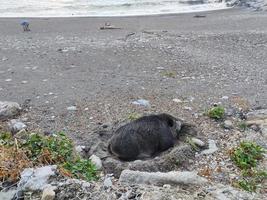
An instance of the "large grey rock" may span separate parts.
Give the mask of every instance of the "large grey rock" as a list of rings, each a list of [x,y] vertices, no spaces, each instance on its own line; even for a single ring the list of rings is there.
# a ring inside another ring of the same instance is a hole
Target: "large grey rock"
[[[24,129],[24,131],[27,127],[27,125],[20,121],[15,119],[12,119],[8,124],[10,131],[14,134]]]
[[[20,105],[19,104],[15,102],[1,101],[0,102],[0,120],[6,120],[10,118],[12,118],[16,116],[20,113],[21,109]]]
[[[128,170],[124,170],[121,174],[119,180],[121,183],[132,184],[144,184],[155,185],[159,185],[163,186],[165,184],[180,185],[178,184],[189,185],[198,185],[206,183],[207,181],[206,179],[197,175],[197,172],[193,172],[185,171],[183,172],[173,171],[165,173],[159,172],[144,172]]]
[[[21,179],[19,183],[19,188],[23,190],[34,190],[32,191],[38,190],[42,190],[45,188],[50,186],[49,182],[49,178],[50,178],[53,176],[55,176],[55,172],[57,168],[57,166],[43,166],[45,167],[35,168],[37,169],[30,168],[26,168],[21,174]]]
[[[15,195],[16,194],[16,190],[11,190],[4,192],[0,192],[0,200],[11,200]]]

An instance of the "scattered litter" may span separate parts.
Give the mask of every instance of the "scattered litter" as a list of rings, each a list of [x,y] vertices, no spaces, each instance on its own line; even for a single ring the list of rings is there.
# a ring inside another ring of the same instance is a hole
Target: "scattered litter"
[[[20,83],[25,84],[29,82],[25,80]]]
[[[13,79],[7,79],[4,81],[9,82],[13,81],[11,80]]]
[[[150,107],[150,104],[148,100],[142,99],[138,99],[140,100],[133,101],[132,104],[137,105],[145,106],[146,107]]]
[[[230,98],[228,96],[224,96],[220,99],[227,100]]]

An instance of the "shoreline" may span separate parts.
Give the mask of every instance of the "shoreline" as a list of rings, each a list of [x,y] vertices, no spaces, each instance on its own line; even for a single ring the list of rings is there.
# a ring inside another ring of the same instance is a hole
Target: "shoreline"
[[[146,14],[134,15],[136,14],[130,15],[105,15],[100,16],[88,15],[81,15],[73,16],[75,15],[63,16],[39,16],[35,17],[29,16],[30,17],[24,16],[19,17],[17,16],[5,17],[1,17],[0,15],[0,19],[15,19],[22,18],[33,19],[37,19],[50,18],[48,19],[57,18],[120,18],[137,17],[141,17],[166,16],[170,16],[184,14],[203,13],[210,13],[227,10],[230,9],[239,9],[241,8],[236,8],[233,6],[229,6],[231,7],[220,8],[209,10],[192,11],[180,12],[161,13],[150,14]]]

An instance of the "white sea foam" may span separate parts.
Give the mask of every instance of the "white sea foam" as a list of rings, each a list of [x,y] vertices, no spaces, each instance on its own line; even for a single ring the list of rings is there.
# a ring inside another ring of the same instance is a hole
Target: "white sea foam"
[[[81,16],[126,16],[141,15],[164,14],[176,13],[195,12],[213,10],[223,9],[227,8],[225,0],[155,0],[0,0],[0,17],[58,17]]]

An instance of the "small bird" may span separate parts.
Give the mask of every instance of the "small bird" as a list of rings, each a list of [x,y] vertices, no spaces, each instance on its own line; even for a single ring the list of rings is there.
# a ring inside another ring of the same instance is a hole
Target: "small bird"
[[[30,31],[29,26],[29,22],[27,20],[23,20],[20,24],[22,25],[24,33],[25,32]]]

